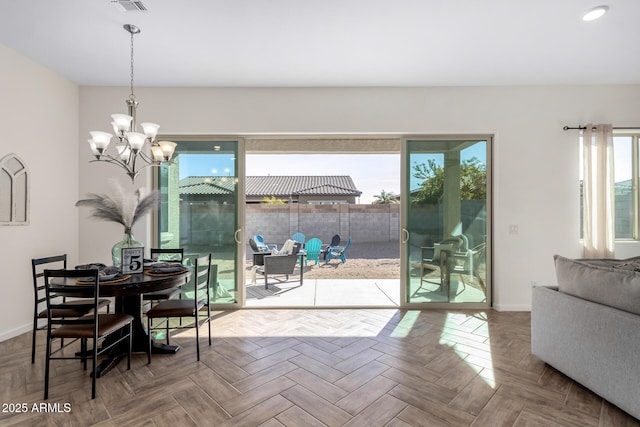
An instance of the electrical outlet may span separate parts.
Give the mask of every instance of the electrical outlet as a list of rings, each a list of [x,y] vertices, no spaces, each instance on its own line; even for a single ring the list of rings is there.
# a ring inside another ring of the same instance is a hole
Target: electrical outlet
[[[518,234],[519,232],[519,228],[518,224],[510,224],[509,227],[509,234]]]

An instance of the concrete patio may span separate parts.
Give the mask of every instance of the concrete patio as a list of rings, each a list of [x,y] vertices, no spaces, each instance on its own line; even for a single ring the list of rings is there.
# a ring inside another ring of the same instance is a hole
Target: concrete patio
[[[246,306],[251,308],[264,307],[394,307],[399,305],[400,299],[399,279],[319,279],[305,278],[301,287],[298,280],[280,283],[270,279],[269,289],[265,290],[263,281],[260,276],[256,284],[247,283],[247,293]]]

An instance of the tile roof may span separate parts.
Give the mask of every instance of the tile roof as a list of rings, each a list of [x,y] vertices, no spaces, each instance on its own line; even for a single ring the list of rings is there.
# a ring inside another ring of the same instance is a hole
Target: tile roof
[[[338,195],[359,196],[363,193],[357,190],[350,176],[246,176],[246,195],[253,197],[273,196],[278,197],[289,197],[289,195]],[[228,177],[220,177],[190,176],[180,180],[180,194],[212,194],[216,195],[229,194],[234,191],[235,179]]]
[[[362,192],[357,190],[350,176],[248,176],[246,183],[246,192],[248,196],[268,196],[285,197],[302,194],[307,195],[345,195],[360,196]]]
[[[235,178],[231,177],[220,177],[198,176],[192,176],[181,179],[179,183],[180,194],[203,195],[231,195],[235,190]]]

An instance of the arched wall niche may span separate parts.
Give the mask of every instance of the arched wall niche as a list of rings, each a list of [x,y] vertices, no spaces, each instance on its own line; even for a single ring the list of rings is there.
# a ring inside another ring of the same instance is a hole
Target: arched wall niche
[[[5,156],[0,159],[0,225],[27,225],[29,222],[29,176],[28,169],[24,161],[15,154],[12,153]]]

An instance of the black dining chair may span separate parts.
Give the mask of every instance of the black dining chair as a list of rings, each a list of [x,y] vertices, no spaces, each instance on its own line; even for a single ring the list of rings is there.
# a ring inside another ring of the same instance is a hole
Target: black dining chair
[[[206,255],[195,259],[192,273],[194,286],[193,293],[193,298],[173,299],[161,302],[152,307],[146,314],[147,318],[147,328],[149,332],[149,340],[148,363],[151,363],[152,343],[152,330],[157,329],[152,327],[152,319],[164,318],[165,326],[166,341],[169,345],[170,339],[169,322],[171,318],[176,318],[193,317],[196,331],[196,342],[197,360],[200,361],[199,329],[204,323],[208,323],[208,333],[209,345],[211,345],[211,313],[210,309],[211,297],[211,284],[217,282],[217,265],[211,265],[211,254]],[[191,328],[191,325],[173,327],[170,329],[178,329]],[[206,315],[200,318],[200,311],[206,307]]]
[[[184,248],[151,248],[150,253],[151,259],[159,261],[175,261],[183,263],[184,259]],[[171,299],[180,294],[181,290],[180,288],[171,288],[165,290],[143,294],[143,301],[147,301],[151,303],[152,307],[157,302]]]
[[[44,283],[44,269],[67,269],[67,254],[39,258],[35,258],[31,260],[32,266],[32,274],[34,293],[33,328],[32,329],[32,359],[31,363],[35,363],[36,337],[38,331],[45,331],[47,327],[45,322],[47,318],[46,299],[46,295]],[[99,299],[99,308],[106,307],[108,313],[111,301],[108,299]],[[81,316],[87,312],[80,312],[72,313],[76,316]],[[63,340],[60,345],[64,345]]]
[[[44,388],[44,400],[48,399],[50,368],[51,360],[81,359],[85,370],[87,366],[87,359],[92,358],[92,387],[91,398],[96,399],[97,357],[126,341],[128,346],[127,369],[130,369],[131,351],[131,337],[133,316],[125,314],[107,314],[99,313],[99,269],[81,270],[68,270],[64,269],[54,270],[44,269],[44,277],[47,311],[47,334]],[[52,340],[57,338],[62,339],[71,339],[63,347],[52,350]],[[74,352],[72,348],[65,354],[64,349],[80,339],[80,352]],[[71,297],[89,297],[72,301]],[[88,340],[91,340],[91,347],[87,348]],[[77,316],[79,312],[86,315]],[[107,342],[106,337],[112,338]],[[60,356],[53,356],[61,352]]]

